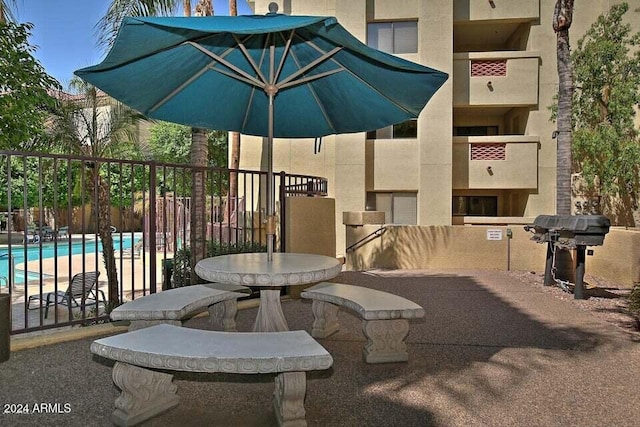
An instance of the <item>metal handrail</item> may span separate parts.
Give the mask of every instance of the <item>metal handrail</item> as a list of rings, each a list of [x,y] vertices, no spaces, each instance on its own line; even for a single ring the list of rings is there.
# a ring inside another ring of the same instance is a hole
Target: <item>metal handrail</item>
[[[383,226],[369,234],[361,239],[355,243],[346,248],[346,252],[348,253],[353,251],[366,243],[368,243],[374,239],[380,237],[387,230],[388,226]]]
[[[8,267],[9,277],[4,276],[0,276],[0,280],[6,281],[7,289],[11,292],[15,290],[15,263],[14,256],[10,254],[6,253],[4,254],[0,254],[0,258],[7,258],[8,262]]]

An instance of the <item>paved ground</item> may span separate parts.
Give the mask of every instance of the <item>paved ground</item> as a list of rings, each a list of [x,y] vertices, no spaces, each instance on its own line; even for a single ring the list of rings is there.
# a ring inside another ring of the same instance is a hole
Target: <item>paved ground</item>
[[[410,362],[369,366],[360,359],[363,342],[359,319],[345,312],[341,316],[343,328],[331,338],[320,341],[335,358],[332,370],[308,374],[306,409],[309,426],[637,426],[640,419],[640,335],[626,332],[542,291],[539,287],[523,283],[500,272],[444,271],[396,271],[340,274],[339,281],[390,291],[416,301],[426,309],[427,317],[413,323],[408,337]],[[92,338],[12,353],[10,360],[0,365],[0,403],[4,412],[13,408],[7,404],[59,403],[60,414],[0,414],[0,426],[28,425],[107,426],[118,390],[111,381],[111,363],[89,354]],[[150,426],[268,426],[276,424],[271,404],[273,375],[256,376],[176,374],[176,380],[182,400],[179,406],[143,425]],[[287,301],[282,306],[292,329],[310,329],[312,318],[309,301]],[[238,325],[241,330],[250,330],[256,311],[251,309],[239,312]],[[206,327],[206,319],[192,319],[190,327]]]

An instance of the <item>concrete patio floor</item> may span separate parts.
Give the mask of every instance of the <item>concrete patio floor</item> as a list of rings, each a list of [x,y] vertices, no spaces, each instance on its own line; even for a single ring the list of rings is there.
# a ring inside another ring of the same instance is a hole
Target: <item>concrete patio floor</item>
[[[426,317],[413,322],[407,340],[410,358],[408,363],[367,365],[362,360],[363,337],[359,318],[342,311],[340,332],[320,342],[335,358],[331,370],[308,374],[306,406],[308,425],[312,426],[636,426],[640,417],[640,334],[623,330],[541,290],[501,272],[452,270],[442,271],[373,271],[361,273],[344,272],[335,280],[392,292],[412,300],[425,307]],[[10,360],[0,364],[0,425],[107,426],[119,391],[111,379],[111,361],[95,357],[88,351],[93,338],[85,339],[12,352]],[[144,426],[275,426],[271,399],[274,387],[272,375],[201,375],[177,373],[174,380],[182,400],[179,406],[147,422]],[[300,299],[283,302],[283,310],[291,328],[310,330],[312,320],[311,303]],[[58,404],[61,413],[7,414],[8,404]],[[238,329],[250,330],[256,313],[255,308],[238,311]],[[207,328],[207,318],[195,318],[186,323],[188,327]]]

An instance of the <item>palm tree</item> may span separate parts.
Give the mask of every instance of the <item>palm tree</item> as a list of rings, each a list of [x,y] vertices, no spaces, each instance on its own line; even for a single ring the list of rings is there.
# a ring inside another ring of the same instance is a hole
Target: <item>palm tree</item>
[[[572,159],[571,155],[572,133],[572,126],[571,122],[572,112],[573,80],[573,74],[570,56],[569,29],[572,22],[573,0],[557,0],[554,11],[553,20],[553,28],[557,35],[557,64],[559,83],[557,118],[557,129],[555,133],[557,140],[557,178],[556,211],[557,215],[571,215],[571,169]]]
[[[8,22],[14,22],[15,18],[12,12],[12,8],[16,7],[16,0],[0,0],[0,24],[4,24]]]
[[[193,189],[191,201],[191,224],[190,228],[192,265],[206,256],[205,203],[205,186],[206,178],[204,170],[207,166],[208,152],[207,133],[205,129],[192,128],[191,164],[198,168],[204,168],[193,173]],[[100,44],[108,46],[112,44],[122,21],[125,16],[139,16],[172,15],[177,9],[180,4],[180,0],[113,0],[106,14],[97,25],[100,35]],[[198,0],[195,13],[199,16],[208,16],[213,15],[213,7],[212,0]],[[191,16],[191,0],[182,0],[182,5],[185,16]],[[192,278],[193,283],[198,280],[194,272]]]
[[[194,266],[199,261],[207,256],[206,225],[206,196],[205,185],[207,180],[206,175],[206,168],[208,165],[208,141],[207,130],[202,128],[192,128],[192,136],[190,158],[191,165],[196,167],[192,175],[193,187],[191,201],[190,247],[191,265]],[[195,8],[196,16],[213,16],[213,11],[212,0],[199,0]],[[191,269],[191,283],[197,283],[200,279],[195,272],[195,269]]]
[[[76,77],[70,82],[70,88],[76,96],[60,96],[58,106],[50,123],[50,135],[52,140],[66,152],[94,158],[111,157],[124,144],[137,143],[137,123],[145,118],[122,104],[108,97],[93,86]],[[111,309],[119,304],[119,289],[110,218],[110,190],[108,182],[101,174],[101,163],[97,162],[83,162],[83,170],[97,193],[97,197],[91,197],[92,210],[97,213],[97,232],[103,245],[103,258],[108,280],[109,302]]]

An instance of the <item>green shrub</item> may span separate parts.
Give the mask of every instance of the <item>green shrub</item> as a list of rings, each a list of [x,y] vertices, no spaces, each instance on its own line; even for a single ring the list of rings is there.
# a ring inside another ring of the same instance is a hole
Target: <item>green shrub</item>
[[[207,242],[207,256],[210,257],[229,254],[242,253],[267,252],[266,246],[255,242],[225,243],[215,240]],[[192,268],[191,262],[190,247],[185,247],[178,250],[174,255],[172,281],[172,288],[187,286],[191,284],[190,280]]]
[[[629,308],[634,312],[639,315],[640,315],[640,284],[636,284],[632,290],[629,296]]]

